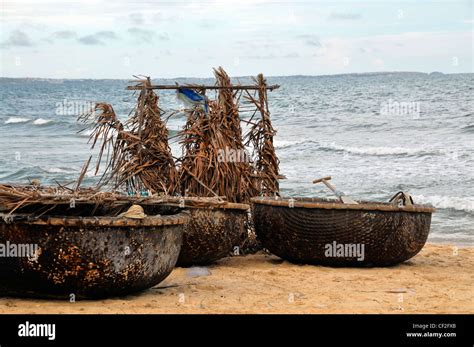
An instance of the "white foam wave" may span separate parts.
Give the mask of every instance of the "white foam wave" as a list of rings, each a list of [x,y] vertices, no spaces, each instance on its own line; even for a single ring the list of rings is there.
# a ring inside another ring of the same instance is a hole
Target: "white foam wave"
[[[296,146],[304,143],[309,141],[305,140],[296,141],[284,140],[277,140],[277,138],[274,142],[274,147],[277,149],[282,149],[291,147]]]
[[[93,130],[92,129],[89,129],[79,132],[78,133],[79,136],[82,137],[90,137],[90,136],[93,132]]]
[[[55,168],[54,166],[53,168],[49,168],[45,170],[49,173],[73,173],[78,171],[71,169]]]
[[[413,198],[416,203],[427,204],[432,204],[435,208],[444,209],[451,209],[461,211],[470,212],[474,212],[474,197],[454,197],[438,195],[427,196],[421,195],[413,195]]]
[[[98,171],[96,175],[96,171],[95,162],[94,165],[91,161],[90,169],[86,171],[85,177],[91,178],[96,177],[100,177],[104,174],[105,170],[104,165],[100,166]]]
[[[49,123],[53,120],[42,119],[44,118],[40,118],[36,119],[33,123],[35,125],[44,125]]]
[[[3,123],[6,124],[11,124],[24,123],[30,121],[30,119],[21,117],[10,117]]]
[[[345,152],[350,154],[361,155],[383,156],[398,155],[407,155],[411,156],[422,155],[431,155],[446,154],[447,151],[436,149],[413,147],[414,148],[395,146],[397,147],[383,146],[374,147],[368,146],[341,146],[333,142],[331,143],[318,143],[317,145],[320,149],[332,151]],[[314,141],[308,140],[298,140],[294,141],[284,140],[274,140],[275,148],[279,149],[283,149],[292,147],[307,143],[314,143]]]
[[[333,144],[327,144],[320,147],[327,149],[346,152],[351,154],[364,155],[382,156],[397,155],[419,155],[438,154],[442,154],[442,151],[434,149],[417,148],[395,147],[382,146],[378,147],[374,147],[364,146],[360,147],[348,146],[341,146]]]
[[[93,130],[92,129],[88,129],[77,133],[80,137],[82,137],[91,138],[89,137],[93,134]],[[115,132],[110,132],[108,138],[109,139],[110,139],[115,136]],[[105,136],[101,135],[97,138],[103,141],[104,137]]]

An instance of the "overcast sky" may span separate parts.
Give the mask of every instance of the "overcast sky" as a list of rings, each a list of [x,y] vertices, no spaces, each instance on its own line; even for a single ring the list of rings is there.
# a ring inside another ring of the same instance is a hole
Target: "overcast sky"
[[[447,73],[473,72],[473,1],[386,1],[382,4],[378,1],[279,1],[249,0],[212,2],[204,0],[197,1],[87,0],[80,1],[54,0],[47,1],[1,0],[0,49],[0,77],[84,78],[129,78],[136,73],[157,77],[199,77],[210,76],[212,67],[222,65],[233,76],[254,75],[260,72],[270,75],[313,75],[381,71],[439,71]]]

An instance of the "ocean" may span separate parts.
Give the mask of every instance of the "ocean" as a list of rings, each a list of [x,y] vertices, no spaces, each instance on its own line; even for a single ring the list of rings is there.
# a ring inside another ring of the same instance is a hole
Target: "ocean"
[[[268,84],[280,84],[281,88],[269,93],[270,107],[274,126],[278,132],[274,139],[281,171],[288,178],[281,181],[282,194],[286,196],[310,196],[331,197],[330,192],[322,185],[313,185],[311,180],[331,174],[333,183],[353,199],[385,201],[400,190],[410,193],[416,203],[430,204],[438,209],[433,218],[429,241],[467,245],[474,245],[474,74],[377,73],[324,76],[268,77]],[[135,101],[133,92],[125,90],[128,80],[61,80],[0,78],[0,183],[26,183],[32,179],[39,179],[44,185],[74,181],[91,153],[87,132],[79,132],[84,126],[76,122],[76,116],[97,100],[111,103],[121,119],[126,118]],[[182,108],[173,91],[160,91],[160,106],[166,111]],[[168,124],[172,136],[184,125],[185,118],[179,114],[169,119]],[[154,80],[155,83],[213,83],[212,79],[177,79],[173,80]],[[82,185],[94,185],[98,179],[90,169]],[[171,141],[172,152],[178,155],[180,150],[175,136]]]

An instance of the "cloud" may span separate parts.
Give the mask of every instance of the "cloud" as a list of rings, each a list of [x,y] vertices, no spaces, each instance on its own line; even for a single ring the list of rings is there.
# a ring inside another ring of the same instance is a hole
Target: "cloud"
[[[216,23],[207,20],[203,20],[197,24],[198,26],[199,27],[203,29],[213,29],[217,27]]]
[[[159,39],[165,41],[171,40],[170,39],[170,37],[168,33],[164,32],[162,34],[161,32],[158,36]]]
[[[100,38],[105,39],[117,39],[117,38],[116,34],[112,31],[100,31],[95,34],[95,35]]]
[[[147,43],[151,43],[154,39],[156,36],[160,40],[165,41],[170,40],[170,37],[168,33],[164,32],[161,33],[157,35],[154,31],[150,30],[143,29],[135,27],[133,27],[128,29],[128,33],[135,39],[139,41]]]
[[[320,43],[319,39],[313,38],[315,39],[309,39],[305,41],[306,44],[310,46],[317,47],[321,47],[321,43]]]
[[[299,58],[301,57],[299,53],[295,52],[291,52],[293,53],[289,53],[283,56],[283,58]]]
[[[272,53],[264,55],[244,55],[243,58],[256,60],[260,60],[275,59],[276,57],[276,55]]]
[[[130,27],[136,27],[145,29],[148,28],[155,27],[166,22],[175,23],[183,19],[183,14],[179,13],[177,14],[170,9],[171,3],[170,1],[164,11],[156,12],[145,11],[141,12],[134,12],[126,14],[126,16],[121,16],[116,19],[122,26],[124,22],[128,22]]]
[[[93,35],[90,35],[79,38],[78,40],[80,43],[88,45],[103,45],[104,43],[99,39]]]
[[[39,23],[35,23],[31,21],[26,21],[28,22],[22,22],[20,23],[21,27],[26,29],[26,28],[41,32],[44,32],[47,28],[47,26],[43,24]]]
[[[134,27],[128,29],[128,33],[134,37],[136,39],[140,41],[150,43],[153,39],[155,35],[153,31]]]
[[[373,59],[372,64],[372,66],[377,70],[383,70],[385,69],[385,65],[384,60],[380,59],[381,58],[379,58]]]
[[[169,10],[167,14],[165,14],[161,12],[157,12],[151,15],[150,18],[151,22],[155,24],[158,24],[166,22],[170,22],[175,23],[179,21],[183,21],[185,17],[183,13],[178,11],[173,11],[169,12]],[[170,2],[168,5],[172,4]]]
[[[76,38],[77,34],[75,31],[69,30],[64,30],[60,31],[57,31],[52,33],[51,38],[56,39],[71,39]]]
[[[319,38],[317,35],[311,34],[304,34],[302,35],[297,35],[296,38],[302,40],[306,45],[314,47],[321,47],[321,43]]]
[[[451,67],[452,57],[469,57],[470,51],[469,44],[472,40],[472,31],[463,32],[411,32],[399,34],[383,35],[349,38],[334,37],[321,40],[322,47],[314,51],[312,57],[319,67],[325,67],[329,73],[340,73],[346,71],[374,71],[410,69],[416,71],[436,70],[441,71],[445,70],[454,71],[458,67]],[[459,66],[466,71],[473,71],[468,59],[464,63],[459,59]],[[406,61],[411,61],[407,69]],[[426,66],[428,61],[430,65]]]
[[[105,40],[113,40],[117,39],[117,38],[116,34],[112,31],[99,31],[94,34],[81,37],[77,40],[81,43],[87,45],[105,45]]]
[[[333,12],[329,17],[329,19],[334,20],[346,20],[350,21],[363,19],[361,14],[353,13],[343,13]]]
[[[57,38],[59,40],[64,40],[76,38],[77,37],[77,33],[75,31],[67,30],[63,30],[61,31],[57,31],[52,33],[49,37],[42,39],[42,41],[45,41],[51,44],[53,44]]]
[[[242,49],[257,51],[262,49],[267,50],[274,49],[279,43],[274,41],[272,38],[264,39],[254,37],[250,40],[239,40],[235,41],[235,45]]]
[[[171,58],[169,57],[173,57],[175,53],[167,49],[163,50],[160,50],[158,55],[157,55],[153,58],[156,60],[165,60]],[[175,57],[173,59],[174,61]]]
[[[364,41],[357,44],[361,47],[359,47],[359,52],[365,54],[374,54],[379,52],[380,50],[375,46],[371,45],[369,41],[365,40]],[[398,43],[397,46],[399,45]]]
[[[10,34],[8,38],[3,42],[2,42],[1,46],[6,48],[13,47],[30,47],[34,45],[33,43],[27,34],[22,31],[18,30],[13,30]]]
[[[165,49],[160,51],[158,56],[155,57],[155,59],[159,60],[165,56],[167,56],[168,57],[173,55],[173,54],[169,49]]]
[[[129,19],[132,24],[136,25],[140,25],[144,24],[145,20],[143,14],[139,13],[133,13],[129,14]]]

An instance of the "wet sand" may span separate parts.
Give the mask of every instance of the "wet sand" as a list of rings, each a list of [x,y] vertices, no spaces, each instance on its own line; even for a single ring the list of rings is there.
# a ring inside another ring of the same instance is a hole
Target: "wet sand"
[[[0,298],[0,313],[96,313],[100,314],[129,313],[410,313],[474,313],[474,247],[456,247],[448,245],[428,244],[417,256],[402,264],[388,268],[334,268],[318,266],[292,264],[275,256],[262,253],[248,256],[227,258],[205,269],[176,268],[166,280],[153,288],[138,294],[124,297],[95,301],[83,300],[72,303],[68,301],[8,298]]]

